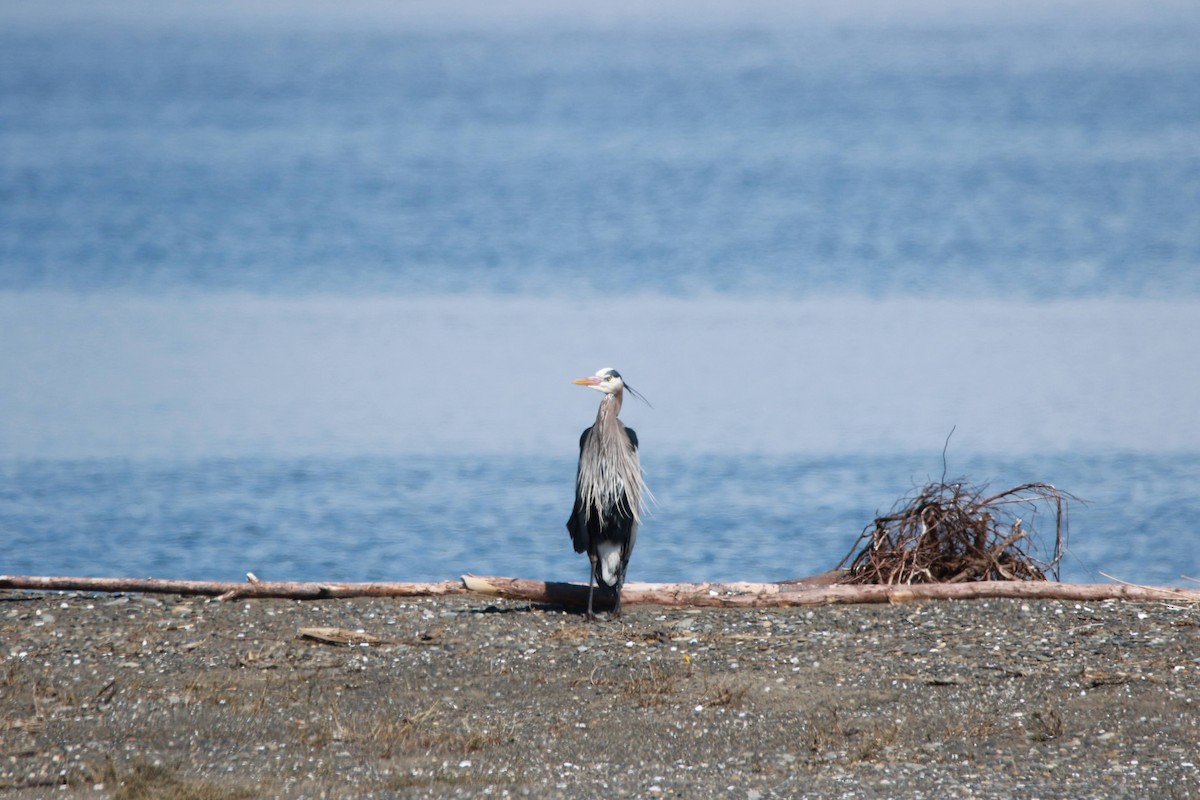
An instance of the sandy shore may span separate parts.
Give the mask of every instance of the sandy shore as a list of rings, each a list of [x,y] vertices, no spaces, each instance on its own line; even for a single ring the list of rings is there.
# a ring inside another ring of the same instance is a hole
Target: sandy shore
[[[224,601],[170,596],[0,592],[0,795],[16,798],[319,798],[498,797],[967,798],[1200,797],[1200,606],[1162,603],[987,601],[755,610],[684,610],[630,605],[623,620],[589,623],[562,609],[478,598]]]

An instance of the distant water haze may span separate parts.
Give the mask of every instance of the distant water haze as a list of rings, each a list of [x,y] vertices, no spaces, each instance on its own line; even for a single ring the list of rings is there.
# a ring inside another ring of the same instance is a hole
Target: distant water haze
[[[627,397],[622,416],[640,430],[647,447],[663,452],[865,453],[936,452],[954,429],[951,452],[1017,454],[1092,451],[1197,452],[1200,446],[1200,302],[1090,300],[1037,303],[972,299],[694,299],[590,296],[575,298],[481,297],[376,298],[215,295],[160,297],[7,293],[0,296],[0,371],[7,387],[0,397],[0,440],[8,457],[163,456],[455,453],[563,454],[590,420],[598,399],[569,380],[614,365],[653,403],[653,409]]]

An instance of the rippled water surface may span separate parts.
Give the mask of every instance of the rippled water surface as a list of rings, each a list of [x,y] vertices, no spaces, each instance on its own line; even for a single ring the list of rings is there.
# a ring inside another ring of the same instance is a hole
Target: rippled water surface
[[[572,552],[564,524],[571,507],[573,466],[569,458],[408,458],[239,459],[174,462],[71,461],[29,462],[5,468],[0,512],[11,541],[0,570],[14,574],[122,575],[241,580],[248,570],[267,580],[448,580],[466,572],[577,580],[586,577],[586,560]],[[780,580],[824,571],[847,555],[865,525],[925,481],[941,478],[940,459],[888,457],[785,458],[781,457],[645,458],[649,479],[660,504],[643,527],[630,576],[638,580]],[[1200,575],[1200,553],[1187,546],[1190,522],[1200,510],[1193,488],[1200,479],[1200,458],[1123,456],[1088,459],[972,459],[963,470],[999,490],[1032,480],[1050,480],[1090,501],[1070,506],[1071,541],[1061,574],[1066,580],[1103,580],[1098,570],[1135,582],[1178,583],[1181,575]],[[1023,515],[1049,546],[1056,527],[1049,509]]]

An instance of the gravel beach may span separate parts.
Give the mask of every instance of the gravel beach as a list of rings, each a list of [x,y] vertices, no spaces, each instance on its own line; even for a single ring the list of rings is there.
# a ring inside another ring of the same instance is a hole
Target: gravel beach
[[[195,597],[16,592],[0,594],[0,793],[3,797],[210,800],[217,798],[631,797],[830,798],[1200,798],[1200,606],[1180,603],[990,601],[746,610],[628,606],[622,620],[589,623],[571,610],[468,596],[404,599],[222,601]]]

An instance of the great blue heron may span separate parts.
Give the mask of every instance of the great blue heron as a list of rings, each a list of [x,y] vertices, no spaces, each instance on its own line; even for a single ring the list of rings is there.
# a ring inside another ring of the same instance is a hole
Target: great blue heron
[[[620,616],[620,595],[630,557],[635,544],[642,510],[643,493],[650,498],[644,482],[637,450],[639,441],[634,430],[626,427],[618,418],[625,390],[645,401],[635,390],[625,384],[620,374],[613,368],[603,368],[593,376],[574,380],[575,384],[587,386],[603,393],[594,424],[581,434],[574,507],[567,525],[576,552],[587,552],[590,562],[588,618],[594,618],[592,599],[595,586],[602,583],[615,591],[614,616]]]

